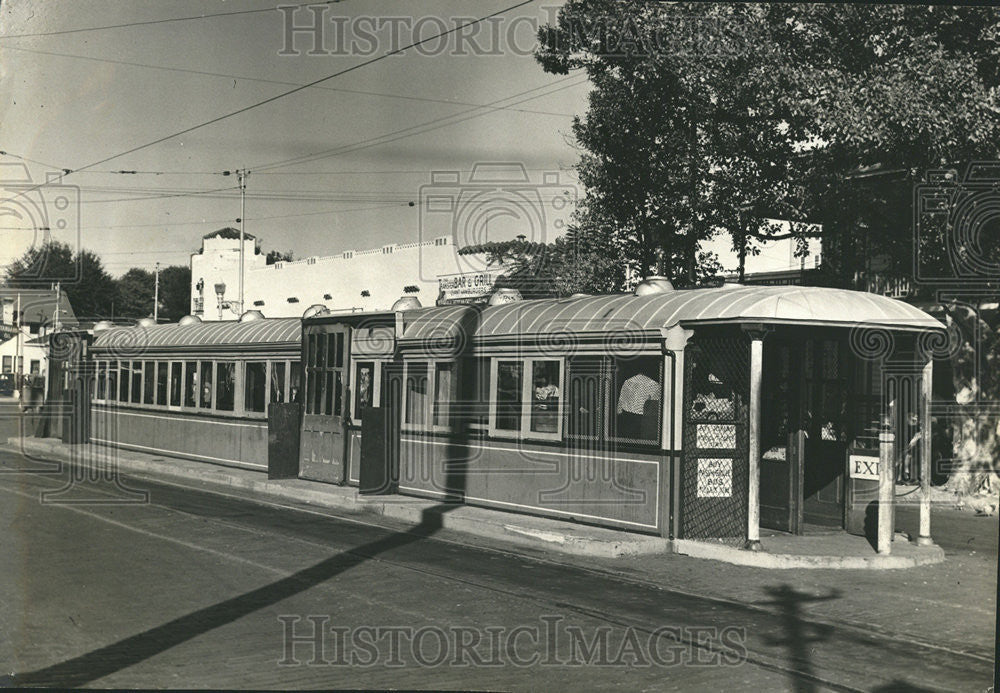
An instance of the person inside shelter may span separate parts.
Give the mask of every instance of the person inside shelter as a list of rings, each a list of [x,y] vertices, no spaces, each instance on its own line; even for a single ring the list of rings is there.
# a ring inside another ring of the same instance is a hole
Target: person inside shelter
[[[621,383],[617,404],[617,433],[620,438],[635,440],[656,440],[658,431],[657,427],[662,387],[660,382],[652,376],[658,375],[656,364],[652,362],[648,364],[637,363],[625,370],[620,368],[619,373],[623,376],[627,376]]]

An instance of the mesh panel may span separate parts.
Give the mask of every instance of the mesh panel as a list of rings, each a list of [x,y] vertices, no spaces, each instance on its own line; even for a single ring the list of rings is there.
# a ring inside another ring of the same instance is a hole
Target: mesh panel
[[[749,342],[742,333],[731,337],[693,338],[685,352],[684,461],[682,476],[682,537],[687,538],[717,538],[727,543],[740,544],[746,538],[748,461]]]

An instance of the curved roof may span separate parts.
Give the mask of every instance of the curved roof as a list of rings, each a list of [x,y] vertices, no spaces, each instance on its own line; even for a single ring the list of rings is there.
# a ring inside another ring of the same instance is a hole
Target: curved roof
[[[734,323],[821,325],[850,327],[859,326],[896,330],[944,329],[942,324],[919,309],[902,301],[864,292],[818,287],[780,286],[730,286],[720,288],[680,290],[644,296],[628,294],[524,301],[489,307],[453,306],[406,312],[403,340],[421,340],[441,338],[456,330],[459,323],[463,321],[476,337],[482,338],[537,334],[572,333],[602,333],[618,331],[650,331],[679,324],[686,326]]]
[[[136,351],[146,349],[179,349],[197,347],[277,346],[299,344],[301,339],[301,320],[297,318],[267,319],[244,322],[233,321],[196,323],[187,325],[171,324],[146,327],[119,327],[100,332],[95,336],[93,347],[99,349]]]

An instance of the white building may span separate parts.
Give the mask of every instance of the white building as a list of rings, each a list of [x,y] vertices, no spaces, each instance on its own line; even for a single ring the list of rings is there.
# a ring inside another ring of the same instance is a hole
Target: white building
[[[0,303],[2,307],[0,314],[0,372],[6,375],[46,375],[48,371],[48,335],[57,329],[74,329],[78,327],[78,321],[66,295],[54,289],[32,289],[0,287]]]
[[[259,253],[255,239],[246,236],[244,248],[244,306],[239,306],[239,231],[232,229],[223,229],[204,236],[202,252],[191,255],[192,285],[192,314],[208,320],[233,320],[246,310],[259,310],[267,317],[298,317],[312,305],[322,305],[332,310],[387,310],[402,296],[414,296],[425,306],[434,305],[442,288],[452,297],[463,298],[487,294],[497,275],[486,266],[484,256],[460,256],[451,237],[440,237],[430,241],[385,246],[374,249],[346,251],[334,256],[316,257],[267,265],[265,256]],[[222,288],[224,292],[220,298],[215,287]]]

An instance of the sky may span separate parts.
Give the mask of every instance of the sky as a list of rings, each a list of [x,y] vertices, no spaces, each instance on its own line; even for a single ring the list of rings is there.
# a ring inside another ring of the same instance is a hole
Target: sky
[[[133,266],[186,264],[205,233],[238,223],[241,206],[237,177],[222,172],[247,168],[245,231],[260,238],[263,249],[291,250],[299,258],[426,240],[433,233],[419,215],[421,198],[442,189],[434,171],[459,171],[459,189],[477,164],[505,162],[514,178],[522,165],[544,208],[557,196],[581,197],[572,168],[579,155],[571,134],[572,117],[585,112],[589,87],[584,74],[547,75],[530,55],[537,27],[553,20],[560,2],[540,0],[503,12],[522,0],[428,0],[421,2],[345,0],[314,10],[292,7],[296,0],[4,0],[0,6],[0,144],[1,184],[13,189],[22,164],[36,185],[52,170],[74,170],[59,182],[80,205],[56,212],[52,185],[40,188],[47,213],[66,228],[49,227],[53,236],[98,253],[113,276]],[[22,253],[37,237],[30,223],[0,217],[0,264]],[[382,58],[389,51],[494,13],[493,17],[443,38]],[[517,234],[517,221],[499,215],[486,230],[492,240]],[[289,31],[289,25],[312,26],[318,15],[322,34]],[[787,250],[775,247],[764,254],[787,262]],[[559,230],[548,220],[541,230],[549,240]],[[327,77],[322,83],[282,96],[285,92]]]

